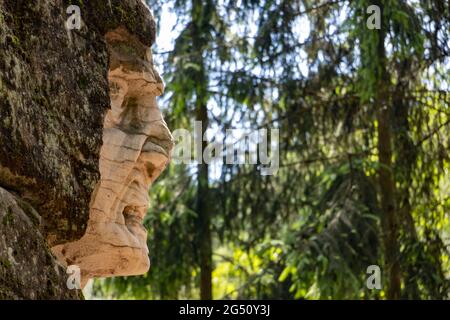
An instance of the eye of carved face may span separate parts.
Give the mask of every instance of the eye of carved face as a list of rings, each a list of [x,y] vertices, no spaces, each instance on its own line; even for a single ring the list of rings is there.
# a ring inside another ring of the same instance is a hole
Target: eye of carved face
[[[164,169],[169,161],[173,144],[172,137],[159,109],[155,98],[163,92],[163,83],[153,66],[150,49],[144,46],[123,29],[119,29],[106,35],[110,57],[109,82],[110,86],[111,108],[106,115],[104,122],[103,137],[103,144],[100,155],[100,180],[91,198],[89,222],[85,235],[78,241],[54,247],[53,252],[64,262],[79,265],[84,283],[90,278],[97,277],[135,275],[145,273],[149,267],[148,251],[146,242],[147,233],[142,223],[148,208],[148,189]]]

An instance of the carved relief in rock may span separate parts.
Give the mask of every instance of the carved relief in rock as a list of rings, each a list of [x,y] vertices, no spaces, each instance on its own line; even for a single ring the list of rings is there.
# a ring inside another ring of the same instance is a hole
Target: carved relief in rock
[[[146,241],[147,233],[142,223],[148,208],[148,189],[164,169],[169,161],[173,144],[172,137],[159,109],[155,98],[162,94],[164,88],[162,80],[153,65],[151,50],[131,35],[122,27],[105,35],[110,57],[109,82],[110,86],[111,108],[105,117],[103,135],[103,143],[100,156],[100,179],[91,198],[89,221],[85,235],[78,241],[57,246],[52,249],[59,259],[69,265],[77,265],[81,268],[83,285],[91,277],[122,276],[144,274],[150,266]]]

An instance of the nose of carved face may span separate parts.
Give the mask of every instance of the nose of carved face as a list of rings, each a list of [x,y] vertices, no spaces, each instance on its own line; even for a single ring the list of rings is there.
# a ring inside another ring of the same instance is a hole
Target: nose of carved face
[[[110,86],[111,108],[106,115],[104,123],[103,140],[100,156],[100,180],[91,199],[90,216],[86,233],[79,241],[55,247],[53,251],[65,260],[67,264],[77,264],[82,271],[83,279],[116,275],[133,275],[145,273],[149,267],[147,243],[147,232],[143,225],[149,202],[148,189],[164,169],[169,161],[173,144],[172,137],[159,109],[155,98],[163,92],[163,83],[153,66],[150,49],[143,46],[125,31],[120,29],[115,32],[109,33],[106,37],[109,46],[110,58],[109,80]]]

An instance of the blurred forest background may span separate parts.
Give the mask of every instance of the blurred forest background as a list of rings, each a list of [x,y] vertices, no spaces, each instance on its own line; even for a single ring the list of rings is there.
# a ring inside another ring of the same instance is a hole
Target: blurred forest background
[[[92,289],[93,297],[121,299],[407,299],[450,299],[450,19],[449,1],[445,0],[219,0],[149,0],[149,4],[159,25],[155,58],[167,84],[166,93],[159,101],[170,129],[191,129],[194,118],[208,125],[208,138],[213,139],[231,128],[280,129],[280,168],[274,176],[262,176],[256,165],[189,165],[171,164],[150,191],[151,203],[145,222],[152,266],[145,276],[95,280]],[[382,290],[369,290],[366,285],[368,265],[380,265]],[[367,27],[367,8],[374,4],[381,8],[381,28],[372,30]],[[168,43],[170,48],[162,48],[159,43]]]

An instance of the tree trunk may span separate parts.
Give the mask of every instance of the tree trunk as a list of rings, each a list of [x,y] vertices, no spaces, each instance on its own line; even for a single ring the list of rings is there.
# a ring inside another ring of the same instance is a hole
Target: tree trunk
[[[203,137],[207,129],[209,123],[207,105],[207,88],[208,84],[203,56],[203,50],[206,46],[205,39],[202,35],[202,31],[204,26],[204,20],[203,13],[204,9],[202,1],[196,1],[192,2],[192,42],[195,53],[194,58],[195,64],[199,66],[199,70],[192,75],[196,79],[197,85],[195,89],[196,101],[196,120],[201,122],[202,128],[201,133],[202,137],[201,154],[196,157],[201,160],[197,166],[198,172],[197,180],[198,183],[196,204],[197,222],[199,233],[197,238],[198,242],[200,274],[200,298],[203,300],[212,300],[212,247],[211,224],[211,214],[209,208],[209,170],[208,165],[202,161],[204,151],[207,145],[207,141],[203,141]]]
[[[208,206],[209,192],[209,176],[208,165],[202,162],[198,166],[198,176],[197,199],[196,204],[197,208],[199,231],[200,271],[200,296],[202,300],[212,300],[212,249],[211,224],[211,218]],[[207,110],[206,105],[202,104],[197,110],[197,121],[202,121],[202,135],[205,133],[208,121]],[[206,147],[206,141],[202,141],[202,154]]]
[[[406,57],[397,67],[397,75],[398,83],[395,89],[395,95],[393,99],[393,105],[395,109],[393,111],[394,129],[393,134],[394,145],[397,156],[394,164],[396,175],[404,181],[397,186],[397,213],[399,220],[399,227],[400,237],[406,244],[407,248],[402,256],[406,256],[400,263],[403,273],[404,289],[402,293],[402,299],[420,299],[420,292],[416,278],[414,262],[409,261],[408,256],[408,249],[419,243],[419,241],[412,214],[412,210],[410,198],[410,189],[412,185],[413,179],[412,173],[417,154],[414,143],[410,137],[409,110],[407,100],[405,99],[408,85],[411,80],[407,75],[414,71],[409,69],[411,64]]]
[[[398,299],[400,296],[400,268],[398,259],[399,253],[397,241],[398,233],[398,225],[396,219],[395,186],[392,169],[392,161],[391,132],[389,117],[390,108],[386,107],[379,111],[378,120],[378,147],[380,167],[379,172],[379,183],[381,194],[381,205],[383,213],[382,219],[383,233],[383,238],[385,250],[385,262],[387,271],[389,275],[389,285],[387,299]]]
[[[381,72],[378,76],[378,91],[376,97],[378,128],[378,150],[380,167],[379,170],[379,184],[381,196],[383,239],[385,251],[385,263],[389,281],[388,282],[387,299],[399,299],[401,290],[400,287],[401,277],[399,261],[398,234],[398,226],[396,213],[395,186],[395,180],[393,172],[392,155],[392,130],[391,126],[392,120],[392,111],[389,99],[385,99],[389,94],[387,88],[390,82],[390,78],[387,71],[386,56],[384,43],[386,32],[384,23],[378,33],[378,38],[377,53],[380,64],[380,68]],[[381,12],[384,11],[380,4]]]

